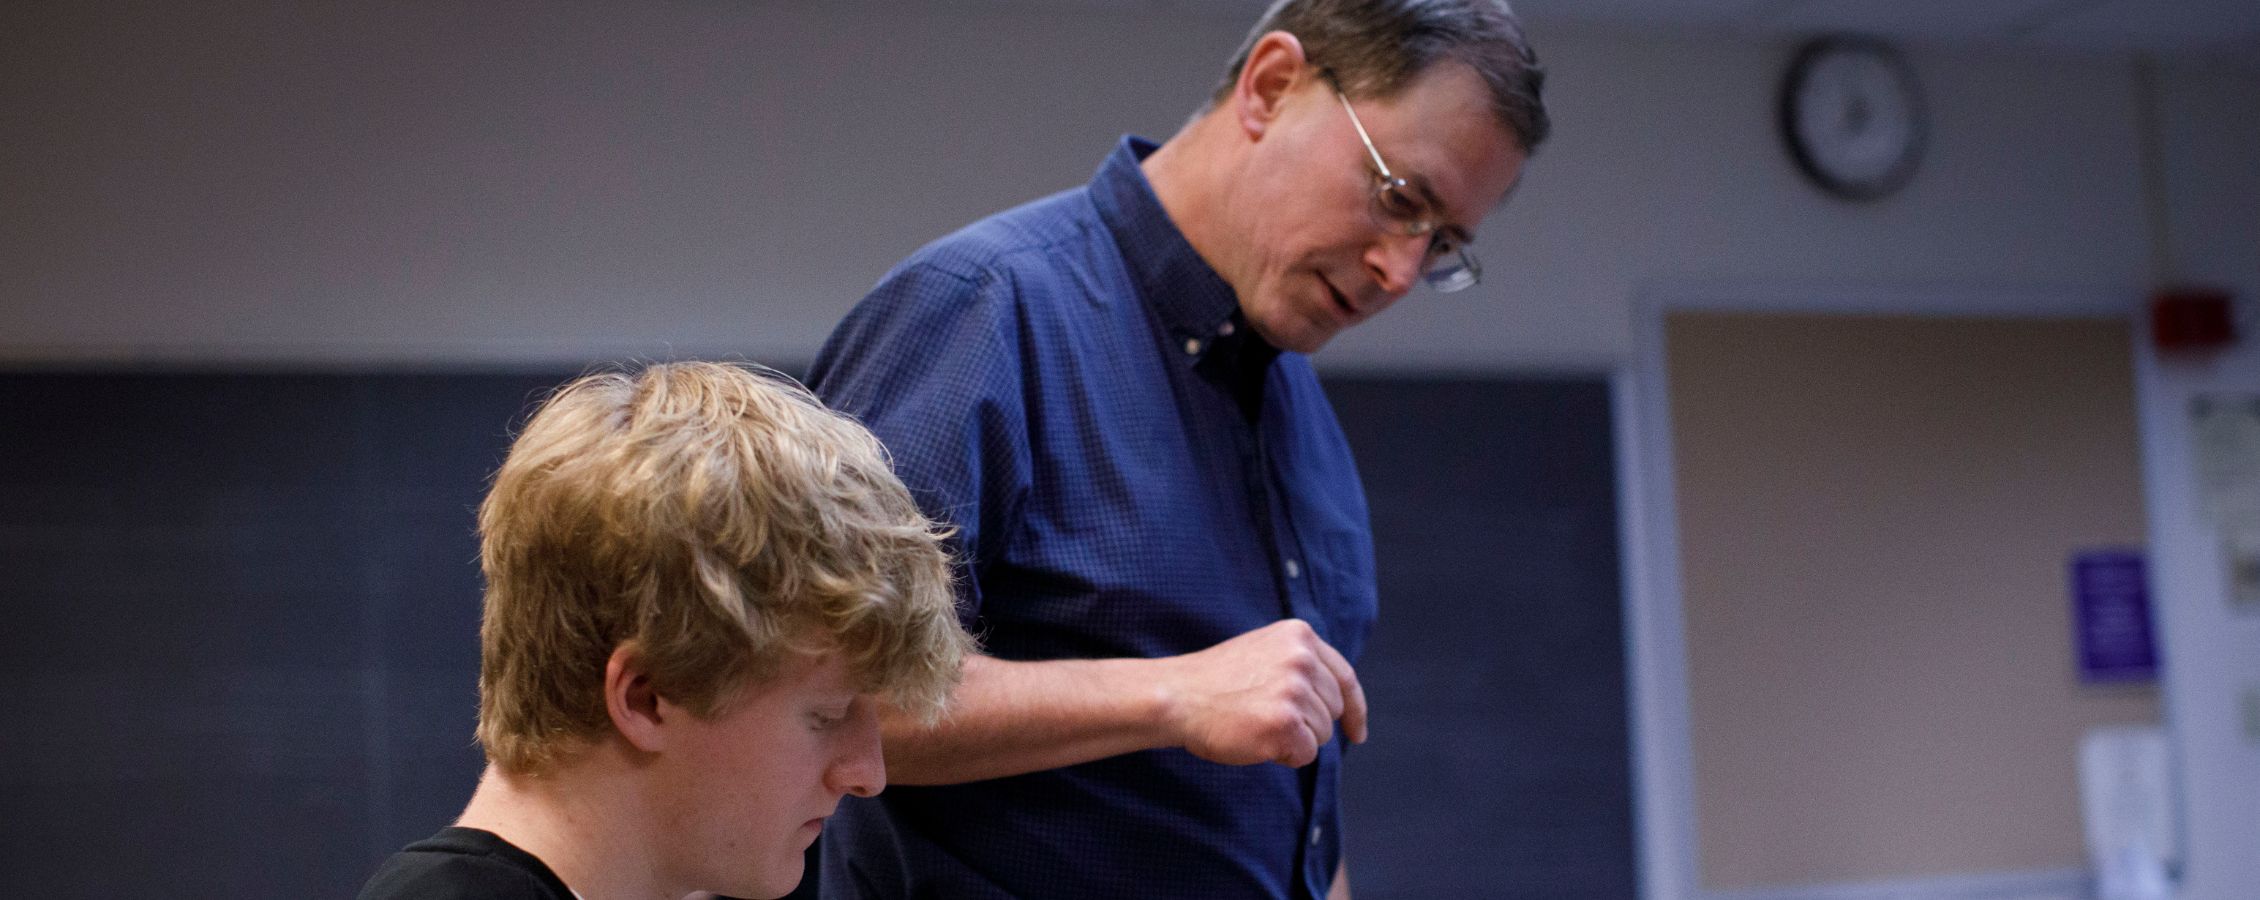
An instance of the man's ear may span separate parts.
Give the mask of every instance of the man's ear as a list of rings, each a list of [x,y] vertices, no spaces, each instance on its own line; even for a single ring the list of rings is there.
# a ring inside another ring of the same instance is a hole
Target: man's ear
[[[614,727],[631,746],[646,752],[656,752],[664,747],[666,733],[664,725],[681,710],[664,702],[656,692],[639,647],[631,642],[616,647],[606,664],[603,688],[608,713]]]
[[[1251,48],[1229,97],[1238,124],[1252,141],[1260,139],[1280,113],[1285,97],[1317,71],[1306,58],[1299,39],[1285,31],[1272,31],[1261,36]]]

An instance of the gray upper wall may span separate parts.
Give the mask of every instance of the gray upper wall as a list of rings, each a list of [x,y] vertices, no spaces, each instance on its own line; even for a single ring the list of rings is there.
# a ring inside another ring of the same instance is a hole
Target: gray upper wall
[[[490,0],[468,4],[12,2],[0,10],[0,198],[0,364],[567,365],[625,356],[737,354],[781,362],[807,358],[863,290],[900,256],[982,214],[1082,182],[1123,131],[1165,138],[1200,102],[1249,23],[1238,6],[1194,15],[1139,6]],[[1477,241],[1489,278],[1467,294],[1418,298],[1335,343],[1318,360],[1332,367],[1607,370],[1631,355],[1633,308],[1644,292],[1702,284],[2009,290],[2070,311],[2133,309],[2153,279],[2134,64],[2126,56],[1996,52],[1964,46],[1910,48],[1933,111],[1931,149],[1911,187],[1880,204],[1831,201],[1801,181],[1775,135],[1773,95],[1793,42],[1752,36],[1672,35],[1533,22],[1559,129]],[[2250,291],[2260,287],[2260,125],[2260,72],[2168,66],[2161,80],[2175,266]]]

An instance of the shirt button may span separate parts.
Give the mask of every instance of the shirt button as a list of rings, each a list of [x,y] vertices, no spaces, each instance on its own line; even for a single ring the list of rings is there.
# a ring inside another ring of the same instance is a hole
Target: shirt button
[[[1314,825],[1311,829],[1309,839],[1310,844],[1314,847],[1318,845],[1321,839],[1322,831],[1322,827]]]
[[[1216,333],[1220,336],[1229,336],[1233,334],[1235,330],[1235,326],[1231,321],[1227,320],[1219,326]]]
[[[1290,559],[1285,561],[1283,566],[1286,576],[1291,579],[1299,578],[1301,570],[1299,563],[1295,560]]]
[[[1184,346],[1185,352],[1189,355],[1198,355],[1202,348],[1202,343],[1199,339],[1195,338],[1186,340]]]

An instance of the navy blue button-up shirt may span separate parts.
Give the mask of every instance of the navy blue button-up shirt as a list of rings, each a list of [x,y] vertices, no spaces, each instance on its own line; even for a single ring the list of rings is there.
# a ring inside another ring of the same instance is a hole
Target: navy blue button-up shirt
[[[964,621],[994,657],[1015,660],[1168,656],[1199,650],[1293,615],[1356,663],[1376,611],[1368,512],[1350,451],[1305,356],[1274,351],[1240,321],[1235,293],[1195,252],[1165,214],[1138,165],[1154,144],[1126,137],[1089,184],[983,220],[920,250],[883,279],[828,340],[808,381],[828,403],[866,422],[893,453],[897,470],[927,513],[956,527]],[[1134,753],[1065,768],[961,785],[891,788],[875,800],[848,799],[824,835],[824,897],[1323,897],[1340,858],[1337,737],[1307,767],[1214,765],[1178,748]]]

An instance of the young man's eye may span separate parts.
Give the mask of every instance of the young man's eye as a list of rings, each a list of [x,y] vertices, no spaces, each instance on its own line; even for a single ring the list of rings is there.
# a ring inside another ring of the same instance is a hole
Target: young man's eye
[[[845,722],[847,718],[846,710],[839,711],[822,711],[812,712],[809,716],[809,723],[812,730],[821,731],[830,730]]]

